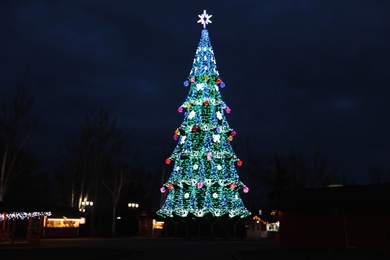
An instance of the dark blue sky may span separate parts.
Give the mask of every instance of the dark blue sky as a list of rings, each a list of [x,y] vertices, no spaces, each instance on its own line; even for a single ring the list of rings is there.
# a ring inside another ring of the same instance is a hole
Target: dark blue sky
[[[212,16],[212,23],[207,26],[216,58],[218,70],[226,86],[221,92],[223,99],[233,109],[227,120],[238,133],[234,141],[239,145],[237,153],[239,157],[248,142],[253,150],[260,154],[288,153],[291,149],[309,159],[319,147],[330,167],[361,182],[367,181],[369,169],[375,164],[385,170],[390,167],[390,101],[390,1],[295,1],[287,0],[265,1],[219,1],[115,1],[0,1],[0,92],[6,96],[14,89],[27,64],[31,70],[30,84],[35,98],[34,111],[43,111],[40,125],[30,142],[44,158],[50,158],[77,134],[87,112],[97,112],[102,105],[122,127],[137,130],[137,145],[143,145],[143,154],[149,165],[160,165],[165,155],[172,151],[176,143],[171,137],[184,118],[176,111],[185,99],[188,89],[182,84],[189,74],[202,28],[196,21],[205,8]]]

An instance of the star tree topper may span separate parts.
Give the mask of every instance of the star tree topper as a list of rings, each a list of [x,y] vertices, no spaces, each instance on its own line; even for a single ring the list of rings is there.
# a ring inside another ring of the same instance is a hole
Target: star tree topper
[[[202,24],[205,29],[207,27],[205,26],[209,23],[211,23],[213,22],[209,19],[213,16],[208,14],[207,15],[206,10],[204,10],[203,14],[197,16],[200,18],[197,22],[197,23],[201,23]]]

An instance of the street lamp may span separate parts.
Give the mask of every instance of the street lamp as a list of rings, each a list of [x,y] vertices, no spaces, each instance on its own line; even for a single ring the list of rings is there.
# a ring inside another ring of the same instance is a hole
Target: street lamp
[[[93,202],[91,201],[83,201],[81,204],[84,206],[93,206]]]
[[[81,204],[81,206],[79,210],[82,212],[85,212],[85,209],[88,207],[92,207],[94,203],[91,201],[82,201]]]
[[[128,203],[128,207],[131,208],[137,208],[140,206],[138,205],[140,204],[136,203],[131,202],[133,203]]]

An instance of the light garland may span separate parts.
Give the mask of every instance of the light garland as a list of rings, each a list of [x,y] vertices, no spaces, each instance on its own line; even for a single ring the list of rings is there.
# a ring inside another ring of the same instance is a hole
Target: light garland
[[[53,214],[50,212],[11,212],[7,213],[0,213],[0,221],[4,221],[4,217],[9,220],[18,219],[22,220],[30,217],[34,218],[42,216],[50,216]]]

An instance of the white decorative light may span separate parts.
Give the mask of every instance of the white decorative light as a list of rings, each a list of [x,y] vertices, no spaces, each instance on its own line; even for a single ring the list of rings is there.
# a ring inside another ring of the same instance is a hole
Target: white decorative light
[[[213,135],[213,142],[217,142],[220,143],[220,135]]]
[[[217,111],[216,114],[218,119],[221,120],[222,120],[222,113],[219,111]]]
[[[33,218],[43,216],[50,216],[53,214],[50,212],[10,212],[10,213],[3,214],[5,213],[0,213],[0,221],[4,221],[4,217],[7,219],[21,219],[21,220],[32,217]]]
[[[197,114],[196,113],[195,111],[191,111],[188,116],[189,119],[195,118],[193,117]]]
[[[198,83],[200,84],[196,84],[196,87],[197,91],[203,90],[204,88],[204,84],[202,83]]]
[[[197,22],[197,23],[201,23],[202,24],[205,29],[206,27],[206,25],[210,23],[211,23],[213,22],[209,19],[213,16],[208,14],[207,13],[205,9],[203,13],[203,14],[197,16],[200,18]]]

